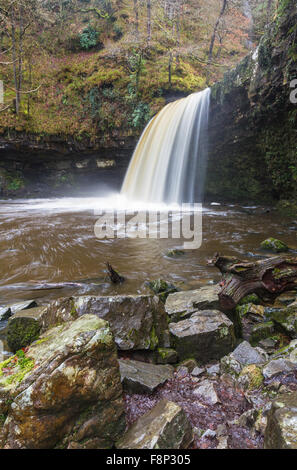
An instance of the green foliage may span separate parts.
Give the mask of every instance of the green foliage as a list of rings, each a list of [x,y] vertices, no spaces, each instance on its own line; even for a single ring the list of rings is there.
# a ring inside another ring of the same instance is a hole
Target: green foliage
[[[123,30],[118,24],[114,24],[113,28],[113,32],[114,34],[113,38],[115,41],[120,40],[124,33]]]
[[[272,58],[271,59],[272,51],[271,44],[266,41],[262,40],[260,43],[258,50],[258,60],[259,64],[262,68],[267,69],[271,66]]]
[[[86,97],[85,100],[85,108],[89,114],[92,119],[95,119],[99,117],[101,102],[99,88],[95,87],[88,92]]]
[[[6,180],[7,182],[7,190],[10,191],[16,191],[23,188],[25,185],[24,181],[22,177],[14,176],[7,176]]]
[[[15,355],[0,364],[0,378],[5,376],[4,385],[16,384],[21,382],[28,373],[34,368],[35,364],[33,359],[26,356],[25,350],[18,350]]]
[[[131,126],[137,129],[142,129],[146,124],[149,120],[151,116],[150,113],[150,106],[146,103],[139,102],[136,106],[133,111],[131,117],[129,121],[131,124]]]
[[[83,49],[88,50],[95,47],[96,46],[98,42],[99,32],[97,31],[89,24],[88,27],[83,30],[79,37],[80,41],[80,44]]]

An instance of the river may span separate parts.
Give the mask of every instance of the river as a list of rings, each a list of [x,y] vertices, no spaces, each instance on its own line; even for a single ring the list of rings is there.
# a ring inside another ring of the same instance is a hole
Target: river
[[[184,255],[172,258],[167,255],[168,249],[180,248],[182,241],[175,239],[107,239],[101,240],[95,237],[94,225],[98,217],[93,211],[105,208],[110,209],[120,197],[116,195],[109,198],[73,198],[0,201],[0,307],[20,300],[39,299],[39,303],[45,303],[50,299],[70,295],[90,294],[105,295],[127,293],[148,293],[146,281],[161,278],[172,282],[182,289],[190,289],[219,280],[219,271],[207,264],[207,260],[217,252],[242,258],[257,258],[263,256],[260,247],[260,242],[270,236],[281,239],[297,251],[296,233],[297,224],[267,208],[220,204],[206,204],[203,210],[203,240],[201,249],[186,251]],[[105,270],[105,261],[109,262],[127,279],[122,285],[112,285],[106,277]]]

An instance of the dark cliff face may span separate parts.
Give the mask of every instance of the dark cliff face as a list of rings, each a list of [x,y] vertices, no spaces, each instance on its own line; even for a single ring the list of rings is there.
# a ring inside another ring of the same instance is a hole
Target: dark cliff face
[[[261,202],[284,199],[297,200],[297,153],[296,149],[297,105],[290,102],[291,89],[290,84],[292,80],[297,78],[297,7],[294,0],[283,0],[280,5],[278,15],[269,29],[262,38],[258,48],[248,56],[233,70],[227,73],[222,81],[213,86],[210,113],[209,160],[206,188],[207,197],[234,200],[245,200]]]
[[[72,142],[54,139],[38,142],[23,135],[23,139],[15,139],[0,143],[0,197],[45,197],[68,196],[98,196],[103,195],[110,190],[119,190],[121,185],[135,145],[135,140],[120,142],[113,148],[94,149],[91,145],[79,147]]]

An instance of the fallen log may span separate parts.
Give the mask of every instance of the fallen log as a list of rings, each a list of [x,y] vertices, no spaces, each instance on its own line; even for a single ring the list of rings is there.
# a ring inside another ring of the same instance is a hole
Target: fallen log
[[[284,291],[291,290],[297,287],[297,256],[279,256],[256,261],[257,262],[242,261],[234,257],[222,256],[216,254],[213,259],[208,263],[218,268],[224,276],[220,284],[221,288],[219,295],[219,299],[222,310],[233,310],[242,298],[251,293],[255,293],[265,300],[273,300]]]

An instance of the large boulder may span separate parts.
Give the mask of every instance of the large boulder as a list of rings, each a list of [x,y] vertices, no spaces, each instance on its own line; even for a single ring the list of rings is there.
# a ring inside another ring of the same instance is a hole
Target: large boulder
[[[230,352],[234,347],[235,340],[233,323],[222,312],[215,310],[205,310],[196,312],[189,318],[176,323],[169,323],[169,329],[174,345],[180,360],[188,358],[195,358],[200,364],[204,364],[210,361],[219,359]]]
[[[140,418],[131,427],[118,442],[116,446],[119,449],[187,449],[193,441],[193,434],[191,426],[187,417],[183,409],[175,403],[162,399],[154,408]]]
[[[159,386],[165,383],[169,379],[173,377],[174,370],[172,366],[166,365],[157,365],[131,360],[119,360],[121,377],[122,383],[125,390],[131,393],[151,393]]]
[[[220,290],[219,286],[215,285],[201,287],[196,290],[178,292],[168,295],[165,306],[166,312],[172,322],[175,322],[187,318],[197,310],[215,309],[219,309],[219,301],[218,294]]]
[[[61,325],[49,330],[28,348],[27,352],[19,351],[17,355],[0,364],[0,415],[4,417],[4,423],[0,432],[0,447],[32,449],[60,447],[67,448],[110,448],[122,433],[125,428],[124,410],[120,377],[116,348],[108,323],[93,315],[86,315],[75,321]]]
[[[297,391],[279,395],[274,401],[268,415],[267,425],[265,435],[264,447],[267,449],[297,449]]]
[[[163,302],[157,296],[147,295],[127,295],[123,296],[118,295],[114,296],[85,296],[75,297],[68,299],[61,299],[53,303],[50,307],[48,313],[48,319],[52,325],[59,321],[65,321],[87,314],[93,314],[109,322],[110,327],[114,335],[117,346],[120,350],[154,350],[158,347],[169,346],[166,342],[168,335],[168,326]]]

